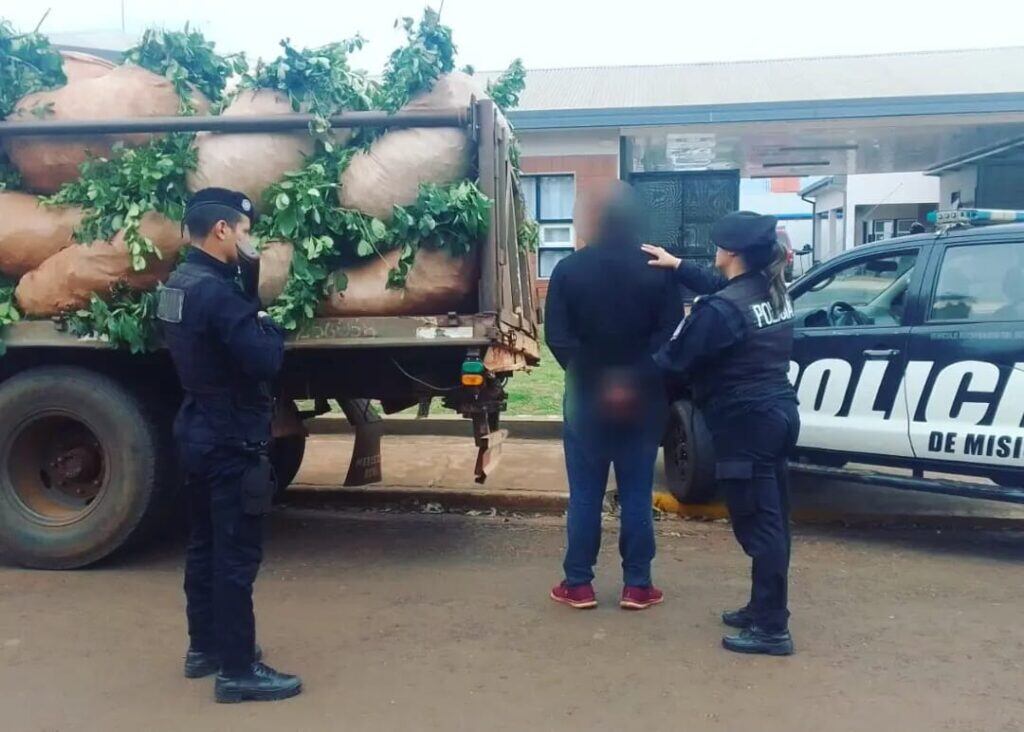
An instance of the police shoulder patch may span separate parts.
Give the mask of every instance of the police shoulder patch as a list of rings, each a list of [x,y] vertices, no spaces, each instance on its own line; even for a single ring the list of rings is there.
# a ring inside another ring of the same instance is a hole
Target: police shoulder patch
[[[185,297],[185,291],[180,289],[164,287],[159,291],[158,298],[157,318],[162,322],[173,323],[182,323],[183,308]]]

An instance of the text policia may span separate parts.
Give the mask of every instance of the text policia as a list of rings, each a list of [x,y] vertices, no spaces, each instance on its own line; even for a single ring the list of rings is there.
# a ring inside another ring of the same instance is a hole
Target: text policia
[[[918,455],[926,452],[938,459],[1018,463],[1024,456],[1024,361],[1000,366],[987,361],[963,360],[937,366],[935,361],[909,361],[899,374],[901,363],[881,359],[864,361],[858,373],[848,360],[826,357],[803,365],[791,361],[789,376],[797,389],[806,423],[810,429],[836,427],[848,422],[853,429],[871,429],[874,424],[880,432],[893,433],[887,429],[900,419],[909,423],[909,436]],[[880,451],[901,454],[897,441]],[[821,444],[815,446],[834,449],[849,449],[841,445]],[[834,435],[851,433],[828,430],[827,442]]]

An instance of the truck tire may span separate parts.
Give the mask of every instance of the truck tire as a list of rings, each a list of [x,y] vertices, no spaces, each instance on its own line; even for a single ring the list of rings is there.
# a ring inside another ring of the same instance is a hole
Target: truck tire
[[[275,438],[271,444],[270,459],[276,476],[276,489],[275,498],[280,500],[288,487],[294,480],[301,466],[304,456],[306,444],[306,434],[292,434]]]
[[[86,369],[70,367],[43,367],[20,373],[0,384],[0,543],[15,561],[27,567],[47,569],[72,569],[92,564],[128,544],[142,539],[157,527],[178,480],[165,429],[138,397],[110,378]]]
[[[670,493],[680,502],[690,504],[706,503],[713,500],[716,494],[714,449],[710,434],[699,411],[688,401],[677,401],[671,405],[669,423],[664,444],[664,460],[666,477]]]

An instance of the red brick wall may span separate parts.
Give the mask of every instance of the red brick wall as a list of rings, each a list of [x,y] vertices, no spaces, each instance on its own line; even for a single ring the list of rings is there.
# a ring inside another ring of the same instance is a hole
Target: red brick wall
[[[573,174],[575,179],[575,193],[577,198],[618,178],[618,157],[614,155],[571,155],[567,156],[524,156],[521,160],[522,174],[529,175],[560,174]],[[547,280],[538,280],[538,301],[543,302],[547,289]],[[577,238],[577,247],[585,243]]]

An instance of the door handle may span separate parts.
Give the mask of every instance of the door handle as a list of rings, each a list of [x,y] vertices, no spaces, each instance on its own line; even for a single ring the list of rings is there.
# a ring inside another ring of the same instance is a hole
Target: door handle
[[[867,349],[863,351],[863,355],[874,358],[889,357],[897,355],[900,353],[900,349],[891,348],[889,349]]]

